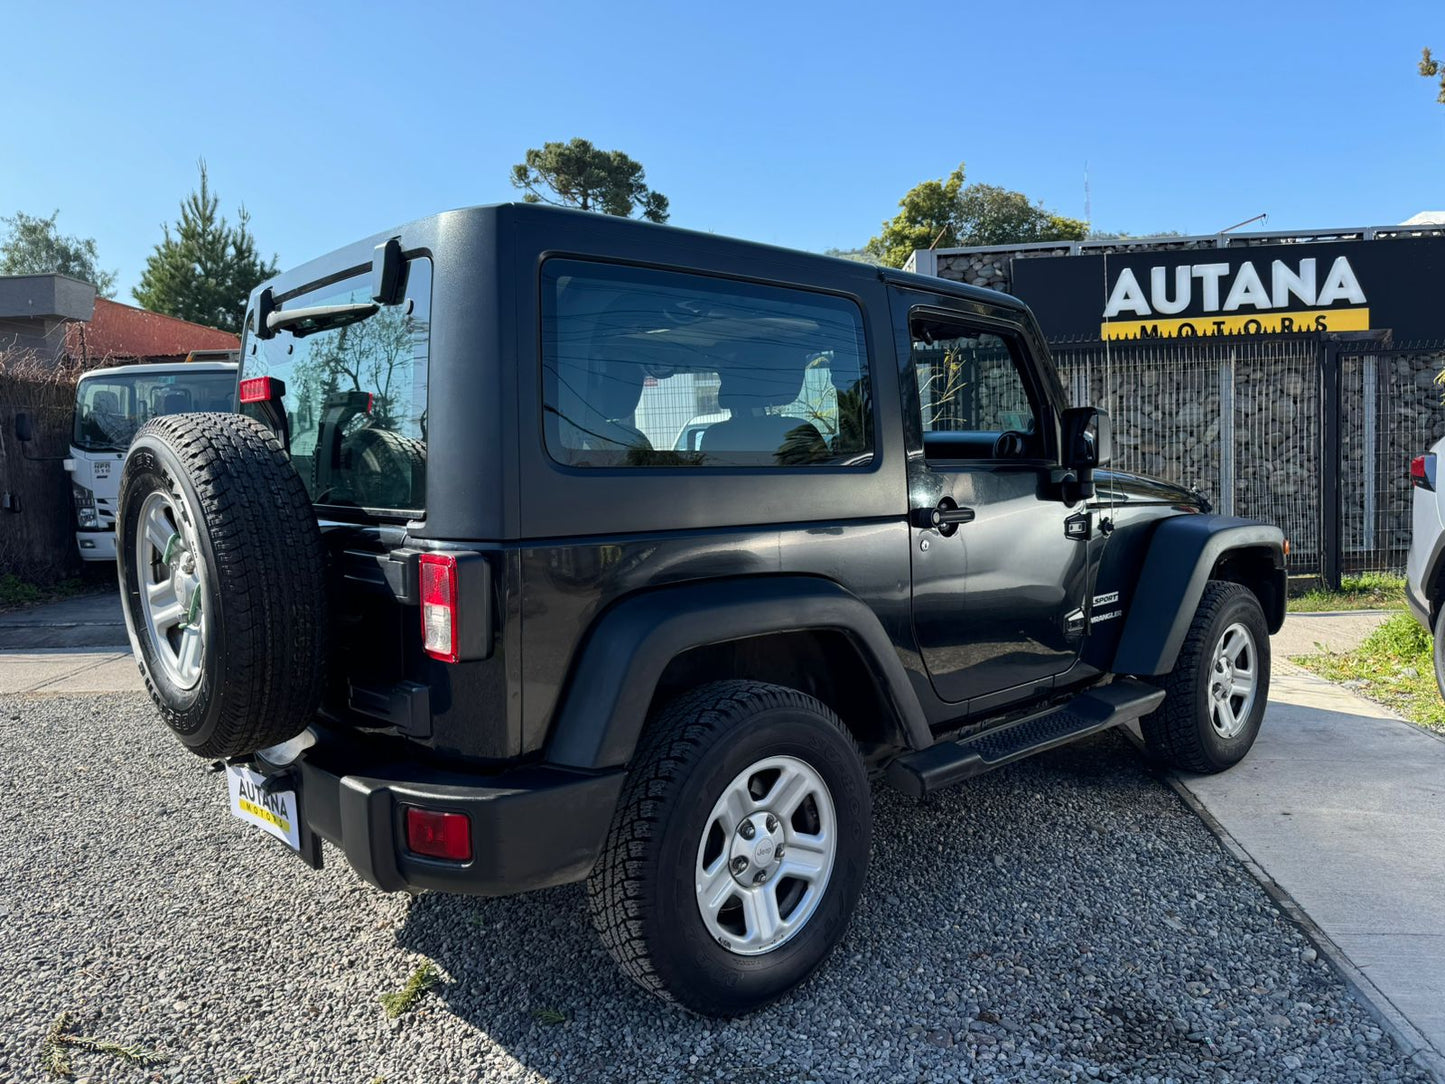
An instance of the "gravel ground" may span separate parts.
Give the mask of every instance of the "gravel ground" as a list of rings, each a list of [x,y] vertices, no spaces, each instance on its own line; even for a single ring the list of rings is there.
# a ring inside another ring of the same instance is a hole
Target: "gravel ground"
[[[39,1050],[59,1013],[74,1012],[76,1032],[161,1049],[169,1060],[143,1069],[106,1054],[74,1051],[75,1076],[93,1081],[303,1082],[573,1081],[1017,1081],[1087,1079],[1151,1081],[1422,1081],[1299,933],[1175,796],[1145,772],[1129,744],[1114,734],[992,774],[920,806],[880,787],[872,865],[859,912],[838,951],[798,993],[747,1019],[722,1023],[694,1018],[650,1000],[620,978],[593,938],[578,885],[504,901],[382,895],[357,879],[333,850],[327,871],[314,873],[224,812],[224,784],[165,735],[145,699],[132,696],[0,699],[0,1081],[47,1080]],[[378,1000],[430,960],[442,979],[408,1014],[390,1022]]]

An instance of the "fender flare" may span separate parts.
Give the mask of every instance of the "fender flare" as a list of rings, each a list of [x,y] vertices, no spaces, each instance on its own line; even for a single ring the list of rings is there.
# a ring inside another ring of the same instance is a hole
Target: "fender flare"
[[[909,747],[921,748],[933,742],[923,711],[912,690],[894,646],[876,615],[866,604],[833,581],[807,576],[764,576],[706,581],[650,590],[617,602],[594,623],[582,646],[553,723],[544,758],[549,765],[594,770],[627,765],[644,727],[655,689],[667,665],[678,655],[693,648],[771,633],[829,630],[846,633],[870,668],[873,677],[900,722]]]
[[[1183,643],[1211,573],[1220,558],[1232,551],[1246,549],[1267,551],[1272,559],[1273,573],[1278,582],[1276,611],[1265,614],[1272,634],[1283,622],[1285,591],[1284,533],[1273,524],[1216,515],[1180,515],[1161,521],[1151,537],[1111,669],[1117,674],[1158,675],[1170,672]]]

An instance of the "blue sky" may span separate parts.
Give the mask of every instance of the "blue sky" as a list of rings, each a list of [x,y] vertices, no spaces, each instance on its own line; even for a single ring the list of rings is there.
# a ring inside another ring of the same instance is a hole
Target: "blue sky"
[[[1213,231],[1264,211],[1278,229],[1393,223],[1423,209],[1445,209],[1445,107],[1413,69],[1424,44],[1445,55],[1445,7],[1435,3],[1114,3],[832,2],[431,4],[164,4],[141,1],[123,5],[10,4],[5,16],[8,51],[0,80],[7,108],[0,174],[0,214],[61,212],[62,231],[96,237],[104,266],[119,269],[122,301],[205,158],[226,212],[244,202],[262,249],[288,266],[380,229],[445,208],[513,199],[507,173],[528,146],[579,135],[642,160],[650,183],[671,198],[673,224],[808,249],[863,244],[910,186],[966,162],[969,179],[1016,188],[1061,212],[1082,218],[1087,160],[1097,229]]]

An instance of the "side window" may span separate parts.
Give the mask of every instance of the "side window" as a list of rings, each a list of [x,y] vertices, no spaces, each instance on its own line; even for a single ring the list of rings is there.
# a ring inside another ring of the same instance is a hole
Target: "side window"
[[[1022,344],[1012,337],[932,316],[915,316],[910,322],[912,358],[926,458],[965,459],[1037,458],[1045,454],[1037,395],[1022,373],[1025,356]]]
[[[860,309],[853,302],[832,296],[673,272],[556,259],[544,263],[542,279],[544,436],[549,455],[561,464],[578,467],[780,467],[856,466],[868,463],[874,446],[868,371]]]

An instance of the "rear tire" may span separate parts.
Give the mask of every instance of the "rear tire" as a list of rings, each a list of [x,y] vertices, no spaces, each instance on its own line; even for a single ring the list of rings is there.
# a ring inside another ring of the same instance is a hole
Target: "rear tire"
[[[1150,680],[1167,690],[1163,705],[1139,722],[1147,749],[1157,759],[1178,769],[1205,774],[1220,772],[1241,761],[1255,742],[1265,711],[1270,679],[1270,645],[1266,620],[1257,598],[1248,588],[1231,582],[1209,581],[1170,674]]]
[[[237,414],[199,413],[159,417],[139,429],[122,471],[118,519],[118,572],[127,630],[144,682],[165,723],[192,752],[210,758],[243,755],[296,736],[310,722],[320,697],[326,623],[321,536],[307,492],[274,435],[260,423]]]
[[[588,882],[589,909],[600,938],[622,971],[646,990],[706,1015],[729,1016],[749,1011],[785,994],[812,973],[842,937],[865,879],[871,831],[871,794],[856,744],[836,716],[820,702],[796,690],[751,681],[733,680],[708,684],[675,700],[652,724],[634,759],[604,851]]]

